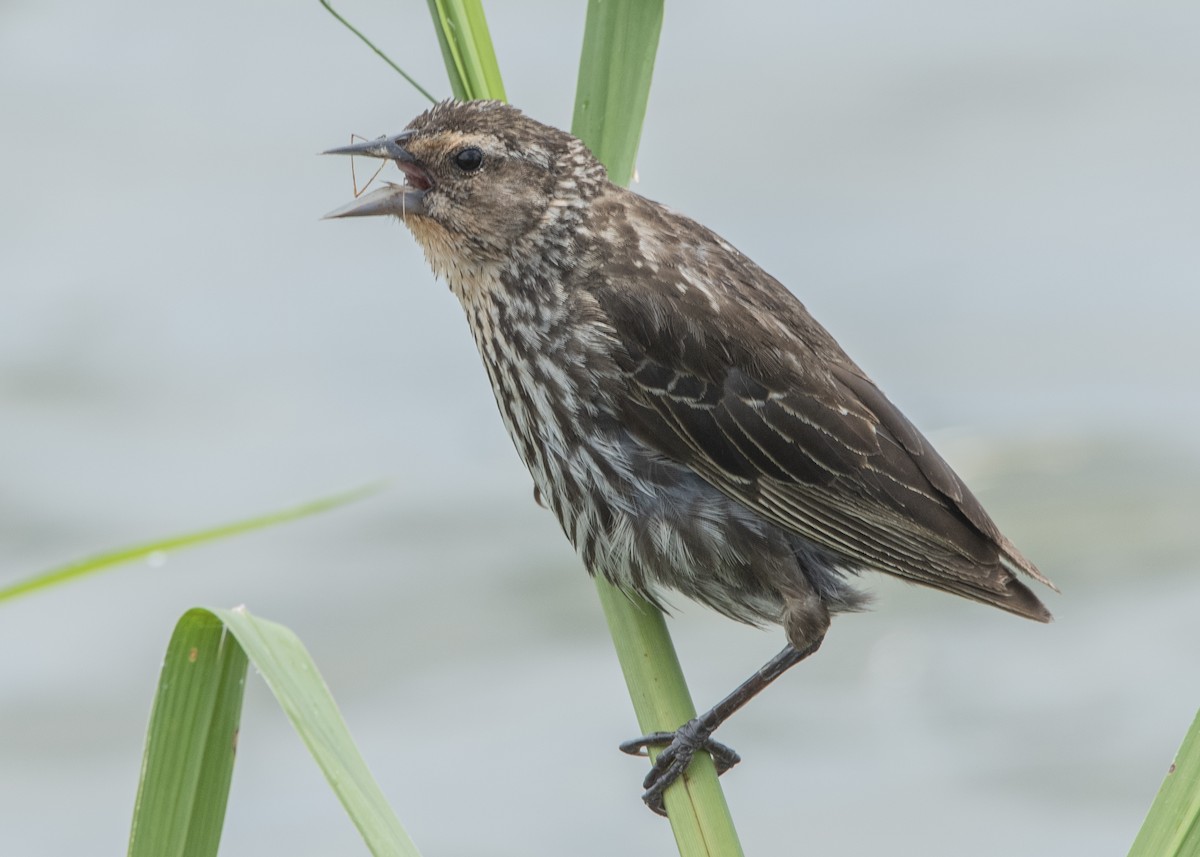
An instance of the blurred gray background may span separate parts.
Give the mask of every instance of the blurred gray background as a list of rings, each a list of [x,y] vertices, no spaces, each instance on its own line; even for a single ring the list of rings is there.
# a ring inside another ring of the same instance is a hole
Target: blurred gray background
[[[319,216],[351,198],[348,163],[315,152],[401,128],[427,104],[315,4],[9,1],[0,11],[0,574],[7,581],[104,548],[235,519],[387,476],[387,494],[315,519],[116,571],[0,607],[0,850],[6,855],[116,854],[124,850],[150,701],[172,624],[190,605],[239,605],[295,628],[321,666],[366,757],[425,855],[672,854],[670,830],[637,800],[643,764],[615,751],[637,729],[592,588],[512,451],[456,301],[428,272],[412,239],[394,222],[320,222]],[[876,580],[877,610],[837,620],[823,649],[721,731],[746,759],[724,782],[748,854],[1124,855],[1200,701],[1198,572],[1200,224],[1200,4],[1114,1],[669,4],[639,163],[639,190],[711,225],[792,288],[961,471],[1009,534],[1064,590],[1046,599],[1059,621],[1046,628],[933,592]],[[223,855],[366,853],[356,833],[264,687],[251,676]],[[584,3],[492,3],[490,23],[511,99],[539,119],[569,125]],[[777,649],[782,640],[681,602],[671,626],[698,704],[712,703]],[[449,94],[425,3],[346,3],[339,8],[438,94]]]

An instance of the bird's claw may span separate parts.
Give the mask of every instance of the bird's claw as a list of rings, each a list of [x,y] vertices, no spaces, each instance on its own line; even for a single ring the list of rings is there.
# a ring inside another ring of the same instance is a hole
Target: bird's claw
[[[732,748],[711,739],[712,728],[704,726],[697,718],[682,725],[675,732],[657,732],[626,741],[619,745],[620,751],[633,755],[645,755],[646,748],[653,746],[665,747],[657,756],[643,782],[644,793],[641,798],[653,812],[666,817],[663,795],[664,791],[684,773],[696,752],[700,750],[708,752],[714,761],[717,774],[721,775],[740,761],[740,757]]]

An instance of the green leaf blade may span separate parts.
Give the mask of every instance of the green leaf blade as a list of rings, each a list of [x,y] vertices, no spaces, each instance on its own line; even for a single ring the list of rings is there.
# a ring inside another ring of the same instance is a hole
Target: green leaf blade
[[[455,98],[461,100],[486,99],[507,100],[495,53],[480,0],[427,0]]]
[[[590,0],[588,7],[572,130],[606,166],[611,181],[626,186],[632,178],[649,95],[664,6],[660,0]],[[639,598],[627,596],[598,576],[595,582],[640,727],[644,733],[673,730],[697,714],[661,612]],[[736,857],[743,852],[711,758],[705,753],[698,753],[684,775],[664,792],[664,802],[680,854],[684,857]],[[651,759],[659,751],[650,749]]]
[[[664,6],[660,0],[590,0],[588,7],[572,130],[605,165],[613,183],[627,185],[632,178],[649,95]],[[598,576],[595,582],[641,730],[645,733],[673,730],[697,714],[661,612],[639,598],[627,596]],[[743,852],[711,758],[705,753],[698,753],[684,775],[664,792],[664,802],[680,854],[684,857],[735,857]],[[657,749],[650,749],[651,758],[657,757]]]
[[[131,830],[128,857],[216,857],[233,769],[247,665],[245,653],[225,631],[220,621],[205,610],[191,610],[181,618],[168,646],[148,730],[142,771]]]
[[[213,614],[221,619],[249,656],[319,766],[375,857],[420,857],[418,850],[401,825],[361,756],[327,687],[310,655],[295,634],[285,627],[254,616],[241,608],[234,610],[213,610]]]
[[[364,498],[382,490],[382,483],[377,483],[329,496],[274,512],[201,530],[119,548],[67,563],[36,574],[0,589],[0,602],[24,595],[122,564],[149,559],[155,555],[223,539],[324,512]]]
[[[588,8],[572,126],[572,132],[587,144],[608,169],[610,178],[615,184],[626,185],[632,180],[647,105],[663,15],[663,1],[630,2],[626,0],[590,0]]]
[[[1200,854],[1200,713],[1198,713],[1149,811],[1141,829],[1129,853],[1129,857],[1195,857]]]
[[[297,636],[283,626],[252,616],[242,608],[227,610],[194,609],[182,616],[170,641],[152,712],[130,838],[129,857],[215,857],[223,825],[234,761],[248,662],[254,664],[315,759],[375,857],[421,857],[401,825],[366,766],[316,666]]]
[[[639,597],[626,595],[597,575],[595,583],[641,731],[645,734],[673,730],[695,716],[696,712],[662,613]],[[697,753],[682,776],[663,793],[664,802],[681,857],[739,857],[743,852],[711,758],[707,753]],[[649,748],[650,759],[656,758],[660,748]]]
[[[343,16],[332,7],[328,0],[319,0],[322,6],[338,21],[407,81],[411,85],[429,100],[436,103],[437,99],[430,93],[413,77],[396,63],[384,52]]]

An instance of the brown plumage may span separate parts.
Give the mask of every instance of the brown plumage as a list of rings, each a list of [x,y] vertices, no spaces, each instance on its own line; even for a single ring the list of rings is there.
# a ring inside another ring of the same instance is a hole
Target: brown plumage
[[[723,703],[675,732],[628,744],[670,743],[647,779],[647,802],[661,810],[661,793],[702,746],[727,767],[737,758],[708,738],[717,725],[769,681],[820,646],[833,613],[862,608],[866,600],[849,582],[861,570],[878,570],[1044,622],[1051,615],[1018,575],[1053,586],[1009,541],[933,447],[783,286],[715,233],[681,215],[609,182],[603,168],[580,141],[497,102],[443,102],[415,119],[403,134],[333,151],[393,159],[406,175],[405,185],[387,185],[330,216],[398,214],[463,305],[509,432],[536,485],[591,572],[661,605],[662,590],[676,590],[743,622],[782,624],[790,646]]]

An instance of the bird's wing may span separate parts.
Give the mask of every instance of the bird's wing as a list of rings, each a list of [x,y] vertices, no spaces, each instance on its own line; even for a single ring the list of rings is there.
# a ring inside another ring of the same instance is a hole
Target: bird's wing
[[[701,296],[661,281],[651,294],[607,277],[593,293],[617,340],[621,419],[642,442],[691,468],[713,486],[779,526],[846,557],[847,566],[874,568],[1045,621],[1050,614],[1011,572],[1019,571],[1052,586],[1005,538],[960,479],[916,429],[810,317],[798,301],[742,256],[737,259],[751,281],[748,301],[713,284]]]

